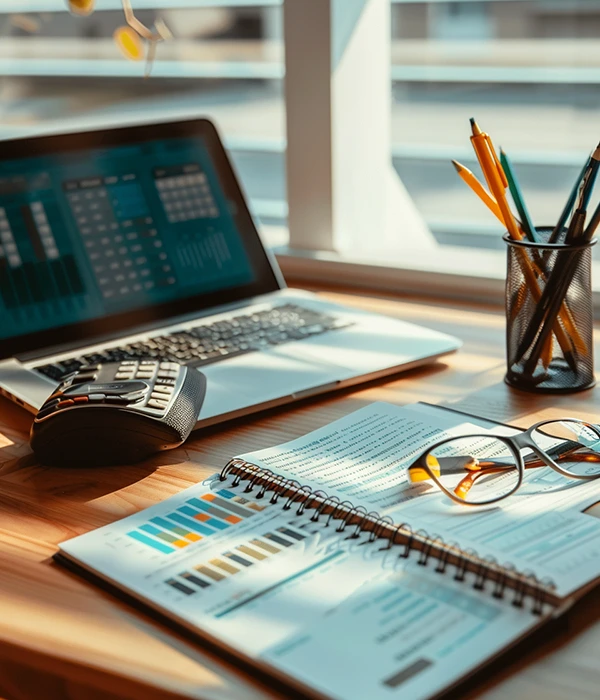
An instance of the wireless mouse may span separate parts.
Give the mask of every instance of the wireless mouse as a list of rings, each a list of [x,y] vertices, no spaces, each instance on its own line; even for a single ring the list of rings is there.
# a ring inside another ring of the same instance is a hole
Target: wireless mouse
[[[45,465],[79,467],[127,464],[142,460],[157,452],[177,447],[187,439],[197,420],[206,393],[206,377],[196,369],[186,367],[175,362],[150,359],[135,360],[84,366],[67,377],[47,400],[36,416],[31,429],[30,444],[37,458]]]

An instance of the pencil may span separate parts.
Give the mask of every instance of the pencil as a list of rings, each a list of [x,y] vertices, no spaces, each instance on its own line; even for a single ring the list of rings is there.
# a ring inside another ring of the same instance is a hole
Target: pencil
[[[483,202],[502,224],[505,227],[505,223],[501,211],[495,199],[489,194],[485,188],[471,171],[463,165],[452,159],[452,163],[459,176],[467,185]]]
[[[523,236],[520,232],[506,199],[505,192],[508,182],[495,153],[489,137],[481,131],[475,120],[471,119],[472,134],[471,141],[482,170],[491,192],[497,203],[510,235],[514,240],[521,240]]]
[[[474,119],[470,120],[472,132],[471,140],[484,175],[497,202],[502,214],[510,236],[514,240],[522,240],[523,236],[519,230],[506,200],[504,181],[500,173],[503,172],[500,163],[493,153],[493,146],[490,139],[484,135]],[[542,294],[531,262],[523,251],[519,259],[526,282],[536,302],[541,299]],[[571,340],[558,321],[554,325],[555,334],[565,358],[571,367],[575,369],[575,362]],[[531,341],[524,347],[529,347]],[[523,353],[519,352],[521,358]]]
[[[505,152],[501,148],[500,155],[500,162],[506,176],[511,194],[519,215],[521,219],[522,227],[528,239],[533,242],[540,242],[539,237],[530,217],[529,213],[526,207],[522,192],[510,161]]]

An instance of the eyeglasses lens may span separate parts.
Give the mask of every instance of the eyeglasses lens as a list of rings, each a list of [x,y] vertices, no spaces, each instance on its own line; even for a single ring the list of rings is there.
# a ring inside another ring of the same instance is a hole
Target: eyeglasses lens
[[[466,503],[473,504],[483,504],[504,498],[515,491],[519,484],[519,471],[515,456],[506,443],[494,437],[488,436],[472,436],[465,438],[457,438],[432,449],[427,457],[427,463],[439,484],[448,491],[453,493]]]
[[[562,469],[571,473],[575,476],[585,476],[592,477],[600,475],[600,432],[595,428],[587,424],[568,420],[562,420],[545,423],[532,433],[532,438],[538,447],[545,451]]]

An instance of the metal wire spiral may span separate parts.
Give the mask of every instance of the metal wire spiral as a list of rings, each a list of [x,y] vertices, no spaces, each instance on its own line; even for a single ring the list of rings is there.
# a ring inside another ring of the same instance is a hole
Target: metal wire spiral
[[[408,523],[394,524],[390,516],[383,516],[377,511],[368,512],[364,507],[328,494],[321,490],[316,490],[293,479],[284,478],[268,469],[254,465],[239,459],[233,459],[223,468],[219,476],[221,482],[233,475],[232,488],[236,488],[245,480],[244,494],[252,492],[256,487],[260,487],[255,497],[260,499],[271,493],[270,504],[276,504],[281,496],[287,499],[281,509],[288,511],[296,506],[296,514],[302,516],[307,510],[313,510],[310,520],[316,523],[325,512],[328,517],[323,527],[328,527],[332,520],[339,521],[335,531],[343,533],[350,524],[356,525],[345,539],[358,539],[363,532],[369,532],[369,539],[364,543],[372,543],[384,537],[388,544],[379,550],[389,550],[397,546],[403,547],[397,557],[407,559],[414,550],[419,552],[418,565],[427,566],[431,557],[437,561],[435,572],[444,574],[453,556],[454,581],[464,582],[468,572],[474,574],[473,589],[484,590],[493,573],[492,597],[503,599],[511,579],[513,592],[512,605],[522,608],[526,597],[533,597],[533,613],[541,615],[555,585],[549,580],[541,581],[531,572],[520,572],[511,564],[499,565],[495,558],[481,558],[474,549],[463,550],[457,543],[446,543],[440,535],[431,536],[424,530],[413,531]]]

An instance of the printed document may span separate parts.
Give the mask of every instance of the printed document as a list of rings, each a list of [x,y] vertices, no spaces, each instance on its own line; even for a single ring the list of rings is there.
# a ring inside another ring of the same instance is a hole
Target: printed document
[[[433,566],[420,566],[412,559],[399,558],[397,548],[382,551],[379,543],[369,543],[367,533],[349,540],[323,519],[313,523],[307,512],[299,515],[296,508],[284,511],[285,500],[258,499],[216,477],[139,513],[61,544],[61,555],[122,588],[173,619],[217,643],[244,653],[249,659],[287,674],[294,682],[339,700],[375,700],[393,698],[427,698],[450,686],[542,622],[528,607],[516,609],[508,599],[502,600],[435,572]]]
[[[508,435],[516,431],[505,426],[494,426],[471,417],[422,404],[404,407],[383,403],[374,403],[307,435],[282,445],[242,455],[242,459],[340,499],[390,516],[397,523],[407,523],[415,530],[422,529],[440,536],[447,542],[458,542],[461,547],[475,549],[481,557],[493,557],[501,564],[511,563],[522,571],[531,571],[541,580],[553,580],[558,595],[566,596],[600,575],[600,520],[583,512],[600,499],[600,481],[578,482],[566,478],[549,468],[527,470],[522,488],[494,507],[471,507],[455,504],[431,482],[409,483],[407,469],[425,448],[446,437],[487,433]]]

